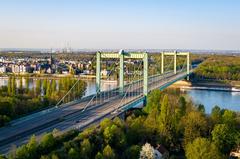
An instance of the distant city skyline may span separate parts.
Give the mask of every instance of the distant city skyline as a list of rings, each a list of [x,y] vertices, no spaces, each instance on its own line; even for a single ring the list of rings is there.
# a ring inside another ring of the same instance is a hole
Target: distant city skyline
[[[240,1],[236,0],[197,0],[199,1],[185,0],[180,1],[176,0],[165,1],[161,0],[113,0],[43,0],[39,1],[27,0],[9,0],[0,2],[0,48],[59,48],[70,47],[74,49],[118,49],[122,48],[127,49],[185,49],[208,50],[240,50],[240,20]]]

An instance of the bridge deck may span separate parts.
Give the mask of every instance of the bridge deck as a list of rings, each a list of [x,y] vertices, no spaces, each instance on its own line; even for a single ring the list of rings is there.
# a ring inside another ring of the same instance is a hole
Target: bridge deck
[[[124,111],[135,106],[143,101],[144,97],[142,93],[143,87],[133,83],[130,91],[141,92],[141,93],[132,93],[132,96],[126,96],[123,101],[122,95],[118,94],[107,99],[109,100],[99,101],[102,99],[97,99],[93,100],[85,111],[82,111],[88,102],[92,97],[87,97],[88,99],[83,100],[76,102],[72,102],[72,104],[68,104],[65,106],[57,108],[53,108],[34,114],[28,116],[18,120],[12,122],[10,126],[7,126],[0,129],[0,153],[6,154],[11,149],[12,145],[18,146],[26,143],[30,136],[34,133],[39,139],[45,132],[50,132],[55,128],[63,132],[65,132],[71,129],[81,129],[97,122],[103,118],[106,117],[114,116],[113,112],[119,107],[119,111]],[[176,75],[170,72],[164,75],[160,75],[149,77],[149,91],[153,90],[158,88],[163,89],[170,85],[176,81],[184,78],[188,75],[183,72],[178,72]],[[128,93],[131,94],[131,92]]]

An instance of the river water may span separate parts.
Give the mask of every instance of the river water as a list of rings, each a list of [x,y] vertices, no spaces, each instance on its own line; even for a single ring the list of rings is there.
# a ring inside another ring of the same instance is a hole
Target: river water
[[[207,90],[203,90],[187,89],[189,90],[184,90],[190,97],[195,104],[202,104],[205,106],[205,110],[207,114],[211,113],[212,108],[217,105],[218,106],[221,108],[228,109],[236,111],[240,111],[240,92],[221,91]]]
[[[205,107],[206,113],[211,113],[211,109],[216,105],[217,105],[222,108],[229,109],[236,111],[240,111],[240,92],[217,91],[211,90],[205,90],[185,89],[180,89],[187,93],[195,104],[203,104]],[[86,80],[87,86],[85,94],[85,96],[90,95],[95,93],[96,89],[95,80]],[[115,81],[103,81],[101,86],[102,90],[106,90],[111,89],[117,87],[117,82]],[[0,86],[6,86],[8,82],[8,78],[0,78]],[[36,79],[29,79],[29,87],[32,88],[34,87],[36,83]],[[17,85],[19,85],[17,80],[16,79]],[[23,88],[24,86],[24,79],[23,81]]]

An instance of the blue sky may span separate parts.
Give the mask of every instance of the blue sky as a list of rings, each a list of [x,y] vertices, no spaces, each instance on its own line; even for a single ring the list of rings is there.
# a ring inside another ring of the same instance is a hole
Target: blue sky
[[[203,49],[240,50],[240,0],[140,0],[4,0],[0,0],[0,48],[59,48],[64,47],[68,44],[74,48],[82,48],[95,49],[110,48],[117,49],[122,48],[151,49]]]

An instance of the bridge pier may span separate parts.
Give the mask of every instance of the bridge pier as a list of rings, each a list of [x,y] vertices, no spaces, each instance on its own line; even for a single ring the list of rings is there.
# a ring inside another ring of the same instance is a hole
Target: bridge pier
[[[187,80],[189,80],[190,68],[190,53],[188,53],[187,56],[187,71],[188,77],[187,75]]]
[[[174,74],[177,74],[177,51],[174,51]]]
[[[164,72],[164,52],[162,52],[161,55],[161,74],[165,73]]]
[[[143,80],[144,84],[143,88],[144,100],[143,102],[144,106],[145,106],[147,102],[148,88],[148,55],[145,51],[143,59],[144,66],[143,70],[144,68],[144,76]]]
[[[119,93],[122,94],[124,93],[124,51],[122,50],[119,51],[119,57],[120,61],[119,64],[120,62],[119,67],[119,90],[120,88]]]
[[[101,90],[100,86],[101,88],[101,52],[97,52],[96,55],[96,59],[97,57],[96,62],[96,93],[99,93]]]

